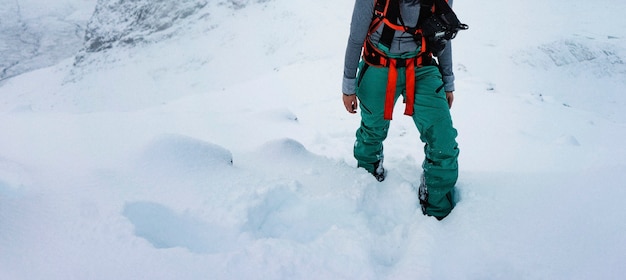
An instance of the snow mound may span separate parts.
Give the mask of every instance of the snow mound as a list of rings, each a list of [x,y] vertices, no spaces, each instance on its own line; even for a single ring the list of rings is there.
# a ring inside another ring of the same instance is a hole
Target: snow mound
[[[259,156],[267,158],[269,160],[273,160],[288,159],[293,157],[304,156],[311,156],[312,154],[305,148],[303,144],[293,139],[284,138],[286,139],[283,139],[271,141],[265,144],[259,149],[260,153]]]
[[[138,161],[140,168],[148,172],[157,172],[157,174],[169,174],[173,175],[196,174],[201,173],[208,174],[213,173],[227,167],[232,166],[233,160],[231,152],[223,147],[186,136],[173,134],[164,134],[153,140],[143,151]]]
[[[26,169],[21,165],[11,161],[0,157],[0,212],[2,208],[1,200],[8,198],[14,198],[19,197],[22,192],[24,187],[32,184]]]
[[[554,143],[559,145],[568,146],[580,146],[580,144],[577,138],[571,135],[561,135],[561,136],[554,140]]]

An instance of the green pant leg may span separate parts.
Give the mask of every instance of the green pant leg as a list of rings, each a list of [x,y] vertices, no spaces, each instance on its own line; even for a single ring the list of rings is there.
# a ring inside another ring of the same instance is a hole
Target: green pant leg
[[[356,133],[356,141],[354,147],[354,155],[358,162],[358,167],[363,167],[371,173],[375,173],[375,165],[383,159],[383,142],[387,137],[390,121],[384,119],[384,112],[387,80],[388,78],[388,68],[370,66],[364,71],[362,66],[359,75],[359,83],[357,87],[357,95],[359,102],[361,117],[361,124]],[[402,90],[403,80],[398,77],[398,88],[396,91],[396,101]]]
[[[446,217],[454,206],[453,194],[458,175],[458,165],[457,160],[459,152],[458,145],[456,141],[457,131],[453,126],[447,101],[442,85],[441,75],[436,67],[424,67],[416,69],[416,94],[413,119],[421,135],[421,139],[424,144],[425,159],[423,163],[423,182],[428,194],[424,212],[435,217]]]

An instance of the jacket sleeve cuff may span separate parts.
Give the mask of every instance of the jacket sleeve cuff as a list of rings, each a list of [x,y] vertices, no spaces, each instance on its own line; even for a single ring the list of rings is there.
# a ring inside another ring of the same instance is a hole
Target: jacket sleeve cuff
[[[447,92],[451,92],[455,91],[455,87],[454,82],[455,79],[453,75],[451,76],[443,76],[444,88],[445,91]]]
[[[344,77],[343,79],[342,86],[342,92],[347,95],[351,95],[355,94],[356,88],[356,78],[348,78]]]

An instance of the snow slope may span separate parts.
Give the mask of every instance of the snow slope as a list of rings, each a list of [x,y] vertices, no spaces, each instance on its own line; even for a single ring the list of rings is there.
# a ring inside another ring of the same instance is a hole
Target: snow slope
[[[454,41],[457,92],[453,112],[461,150],[458,207],[442,222],[421,215],[414,188],[419,179],[423,152],[414,125],[397,110],[385,148],[388,179],[381,183],[356,166],[351,152],[359,117],[347,114],[340,101],[342,61],[353,3],[327,0],[301,3],[283,0],[259,1],[186,1],[175,8],[196,7],[187,17],[170,17],[172,25],[156,31],[151,25],[139,24],[129,31],[117,23],[108,30],[118,30],[126,39],[102,49],[84,49],[55,66],[34,71],[4,81],[0,88],[0,199],[0,279],[617,279],[626,272],[622,263],[626,256],[624,185],[626,126],[625,98],[626,22],[619,20],[625,1],[600,0],[589,6],[562,0],[518,2],[455,1],[460,19],[471,26]],[[148,7],[145,1],[136,1],[134,8]]]
[[[85,25],[89,19],[96,0],[61,0],[51,1],[29,0],[0,0],[0,81],[36,69],[53,65],[67,57],[74,55],[81,47],[85,32]]]

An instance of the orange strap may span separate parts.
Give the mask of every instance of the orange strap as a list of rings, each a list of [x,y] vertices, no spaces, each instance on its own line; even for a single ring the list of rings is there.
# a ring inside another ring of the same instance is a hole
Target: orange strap
[[[397,70],[397,59],[390,58],[388,69],[389,69],[386,90],[384,113],[384,119],[388,121],[392,119],[396,88],[398,75]],[[405,101],[406,105],[404,114],[407,115],[412,116],[414,112],[415,86],[415,76],[416,58],[410,58],[403,61],[405,65],[401,65],[401,67],[405,67],[406,97]]]
[[[414,63],[410,63],[406,68],[406,106],[404,114],[410,116],[412,116],[414,112],[415,86],[415,70]]]
[[[388,80],[386,90],[386,95],[384,113],[384,120],[391,120],[392,118],[393,108],[395,96],[395,92],[397,81],[397,76],[396,59],[390,59],[389,63]]]

